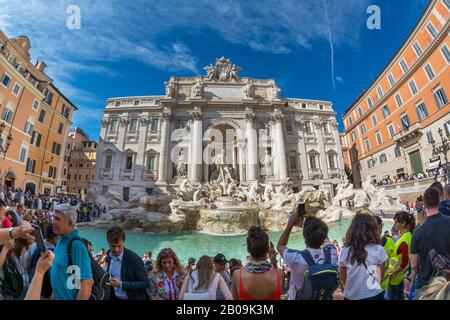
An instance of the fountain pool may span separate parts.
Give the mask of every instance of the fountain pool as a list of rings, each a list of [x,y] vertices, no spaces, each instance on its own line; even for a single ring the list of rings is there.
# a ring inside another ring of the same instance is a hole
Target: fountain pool
[[[190,257],[198,258],[203,255],[214,255],[219,252],[224,254],[228,259],[237,258],[245,262],[247,254],[246,247],[246,235],[230,236],[215,236],[194,232],[171,234],[142,234],[127,232],[126,247],[132,250],[141,256],[147,251],[152,251],[154,260],[159,251],[164,248],[169,247],[173,249],[180,258],[184,265]],[[101,248],[108,248],[106,237],[105,230],[89,228],[79,228],[82,237],[89,239],[92,242],[95,252],[99,252]],[[342,246],[342,240],[351,222],[350,218],[329,224],[329,237],[331,241],[337,239]],[[289,246],[295,248],[304,248],[304,240],[300,229],[295,229],[291,235],[289,243]],[[276,245],[281,232],[269,232],[270,240]],[[384,230],[390,230],[393,224],[392,218],[384,221]]]

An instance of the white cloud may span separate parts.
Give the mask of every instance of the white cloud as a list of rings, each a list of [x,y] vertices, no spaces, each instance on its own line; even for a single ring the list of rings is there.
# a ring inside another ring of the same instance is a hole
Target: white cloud
[[[340,76],[336,76],[336,78],[335,78],[338,82],[343,83],[344,81],[344,79]]]

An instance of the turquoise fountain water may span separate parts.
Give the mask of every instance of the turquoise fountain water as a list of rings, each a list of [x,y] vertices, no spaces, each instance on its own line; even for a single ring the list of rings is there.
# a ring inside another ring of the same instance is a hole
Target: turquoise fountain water
[[[157,234],[140,234],[127,232],[126,247],[132,250],[141,256],[148,251],[152,251],[155,259],[159,251],[164,248],[169,247],[175,251],[182,261],[184,265],[190,257],[198,258],[203,255],[214,255],[217,253],[223,253],[228,259],[235,258],[245,261],[247,255],[246,246],[246,238],[244,235],[238,236],[215,236],[199,233]],[[108,249],[108,245],[106,239],[105,230],[95,229],[80,229],[81,235],[91,241],[96,253],[102,248]],[[329,237],[331,241],[336,240],[342,245],[342,240],[352,220],[343,220],[329,225]],[[294,230],[290,238],[289,246],[293,248],[304,248],[304,240],[300,230]],[[276,245],[281,232],[269,232],[270,240]],[[392,226],[392,219],[384,220],[384,230],[389,230]]]

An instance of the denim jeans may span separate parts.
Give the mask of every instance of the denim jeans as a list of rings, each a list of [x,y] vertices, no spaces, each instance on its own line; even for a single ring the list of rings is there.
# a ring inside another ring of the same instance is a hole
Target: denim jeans
[[[385,295],[386,300],[404,300],[404,286],[403,281],[398,285],[393,285],[389,284],[388,290],[386,292],[386,297]]]

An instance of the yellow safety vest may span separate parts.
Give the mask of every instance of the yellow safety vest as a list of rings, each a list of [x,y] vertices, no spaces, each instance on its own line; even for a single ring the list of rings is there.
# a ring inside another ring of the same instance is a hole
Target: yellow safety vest
[[[385,277],[381,284],[382,291],[383,290],[387,290],[387,289],[389,285],[389,279],[386,277],[388,268],[389,266],[390,260],[393,255],[395,244],[392,238],[390,237],[386,237],[386,242],[383,247],[388,257],[386,260],[385,265]]]
[[[395,271],[401,263],[401,255],[398,255],[397,252],[400,245],[404,242],[407,244],[408,248],[408,256],[409,258],[412,238],[412,233],[410,232],[406,232],[396,241],[389,264],[388,272],[389,274]],[[407,266],[403,271],[399,273],[395,276],[390,279],[389,283],[392,285],[399,285],[403,280],[404,279],[407,268]]]

